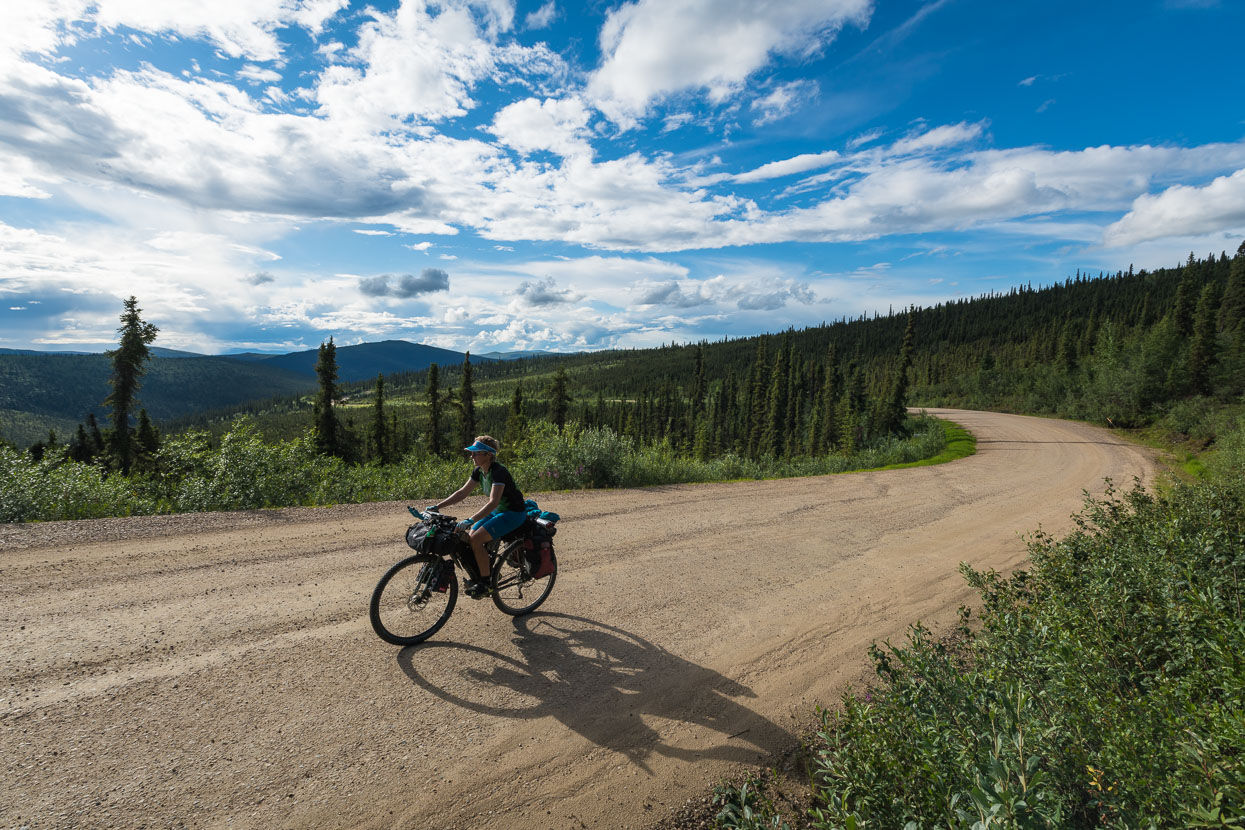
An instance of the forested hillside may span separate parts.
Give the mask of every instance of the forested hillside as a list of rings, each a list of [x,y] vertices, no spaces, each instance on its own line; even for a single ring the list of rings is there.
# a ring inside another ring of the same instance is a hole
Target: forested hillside
[[[109,393],[110,359],[105,355],[28,354],[0,354],[0,435],[20,447],[47,438],[49,429],[56,429],[63,439],[69,438],[69,431],[91,413],[101,420],[108,418],[102,403]],[[305,393],[315,387],[314,378],[283,369],[214,357],[157,358],[149,362],[142,384],[141,399],[151,418],[160,421],[200,411],[238,405],[249,400],[270,398],[275,393]]]
[[[1224,251],[1171,268],[1073,276],[1045,288],[1018,287],[1009,292],[735,340],[499,361],[473,361],[466,379],[460,354],[427,370],[385,373],[379,408],[376,378],[352,381],[339,367],[332,406],[342,426],[338,453],[352,464],[419,453],[439,455],[473,431],[488,432],[514,444],[532,421],[603,428],[642,444],[662,443],[677,453],[703,458],[729,452],[745,457],[787,458],[853,449],[897,428],[899,402],[1057,414],[1125,428],[1155,423],[1205,444],[1232,418],[1245,390],[1245,242],[1231,258]],[[140,394],[142,404],[166,435],[200,428],[219,438],[240,413],[248,414],[269,441],[294,440],[312,425],[314,403],[309,375],[286,374],[275,381],[271,368],[235,359],[152,360]],[[107,390],[107,359],[102,356],[0,356],[0,408],[55,415],[99,413]],[[338,355],[391,354],[394,343],[340,348]]]
[[[948,405],[1069,416],[1121,427],[1158,423],[1206,442],[1245,392],[1245,246],[1232,257],[1220,252],[1173,268],[1072,276],[1046,288],[1017,287],[1011,291],[870,318],[842,320],[799,331],[777,332],[746,339],[474,365],[471,390],[478,428],[503,437],[514,420],[516,393],[524,419],[571,420],[587,426],[604,426],[642,441],[667,441],[677,450],[705,454],[725,451],[795,454],[836,446],[860,436],[858,420],[877,425],[878,405],[896,392],[904,331],[912,324],[912,349],[906,401],[915,405]],[[391,417],[390,437],[402,451],[429,445],[429,372],[386,375],[386,405]],[[286,401],[250,410],[267,436],[289,438],[310,421],[310,402]],[[343,414],[364,437],[375,400],[374,381],[342,385]],[[437,395],[445,397],[442,429],[451,429],[462,384],[461,365],[438,366]],[[218,412],[193,424],[221,431],[228,426],[230,412]],[[559,372],[566,412],[555,415]]]
[[[254,354],[207,356],[152,346],[150,350],[153,359],[143,384],[142,401],[151,418],[161,421],[225,410],[229,412],[251,409],[273,410],[274,396],[303,396],[315,387],[316,350],[277,355]],[[0,349],[0,437],[22,447],[47,438],[50,429],[65,437],[89,414],[106,419],[102,401],[108,393],[109,358],[104,354],[60,353]],[[424,369],[434,362],[453,363],[463,359],[462,353],[404,341],[387,341],[339,348],[339,375],[345,380],[374,379],[377,374]],[[473,356],[473,362],[490,360]]]

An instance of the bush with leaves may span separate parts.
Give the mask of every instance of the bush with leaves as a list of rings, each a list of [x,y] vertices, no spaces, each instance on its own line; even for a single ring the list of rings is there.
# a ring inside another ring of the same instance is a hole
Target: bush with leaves
[[[206,432],[186,432],[166,439],[155,456],[151,471],[129,476],[102,474],[99,468],[67,459],[62,452],[37,463],[24,454],[9,449],[0,477],[0,514],[6,521],[296,506],[439,498],[459,488],[470,471],[465,458],[442,459],[414,453],[388,465],[351,465],[339,458],[318,453],[313,432],[291,440],[266,443],[250,420],[241,416],[223,435],[215,448]],[[817,475],[906,462],[935,455],[945,444],[940,421],[919,419],[910,438],[885,439],[852,456],[834,455],[785,459],[747,459],[728,454],[704,462],[674,451],[668,443],[642,447],[607,428],[583,428],[572,422],[559,432],[546,422],[537,422],[520,448],[504,450],[502,456],[524,492]]]
[[[762,779],[755,776],[750,776],[739,784],[723,783],[714,788],[713,804],[720,808],[714,818],[716,826],[730,830],[790,830],[790,825],[783,821]]]
[[[59,520],[147,514],[157,511],[154,502],[131,489],[129,481],[120,475],[106,475],[99,466],[71,461],[64,448],[45,454],[41,460],[34,460],[29,454],[0,445],[0,522],[21,522],[39,520]]]
[[[1245,820],[1245,659],[1245,583],[1245,490],[1239,483],[1245,440],[1239,433],[1224,448],[1223,480],[1179,487],[1160,497],[1139,489],[1088,501],[1075,532],[1059,541],[1039,534],[1030,543],[1032,568],[1009,577],[962,569],[983,600],[981,631],[972,636],[965,625],[961,648],[950,648],[917,625],[904,646],[873,650],[880,686],[845,699],[842,710],[824,713],[815,783],[814,827],[1091,827],[1240,826]]]
[[[522,488],[534,490],[575,489],[621,486],[627,479],[636,453],[634,442],[629,438],[618,435],[608,428],[584,428],[572,421],[559,431],[548,421],[538,421],[530,426],[522,446],[516,453],[513,468]]]

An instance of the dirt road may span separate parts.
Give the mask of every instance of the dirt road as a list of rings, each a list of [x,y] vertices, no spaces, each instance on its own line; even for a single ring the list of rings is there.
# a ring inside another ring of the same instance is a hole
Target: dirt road
[[[540,495],[541,506],[561,513],[558,588],[539,613],[515,621],[464,597],[446,627],[429,644],[400,651],[381,642],[369,628],[365,605],[378,575],[407,551],[401,538],[409,519],[401,503],[0,527],[0,827],[204,827],[614,828],[650,826],[732,766],[787,747],[794,723],[862,677],[869,641],[901,638],[911,621],[946,624],[970,597],[955,569],[960,561],[1005,571],[1024,561],[1023,532],[1066,531],[1086,489],[1153,478],[1152,455],[1099,429],[1052,420],[947,410],[979,438],[977,456],[937,467],[821,478]]]

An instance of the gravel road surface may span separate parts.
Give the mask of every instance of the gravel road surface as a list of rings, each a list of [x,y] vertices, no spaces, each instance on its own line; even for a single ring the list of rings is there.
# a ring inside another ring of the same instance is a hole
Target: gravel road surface
[[[563,515],[556,541],[560,570],[555,591],[539,612],[516,620],[464,596],[446,627],[426,645],[400,650],[378,640],[367,621],[367,601],[379,575],[408,552],[402,536],[410,521],[402,503],[0,526],[0,827],[642,828],[660,821],[726,771],[788,748],[817,703],[830,703],[865,675],[869,642],[901,639],[912,621],[945,626],[971,597],[956,569],[960,562],[1007,571],[1025,562],[1024,533],[1068,531],[1085,492],[1154,479],[1154,455],[1096,428],[1062,421],[939,409],[978,436],[978,455],[937,467],[816,478],[537,495],[542,506]]]

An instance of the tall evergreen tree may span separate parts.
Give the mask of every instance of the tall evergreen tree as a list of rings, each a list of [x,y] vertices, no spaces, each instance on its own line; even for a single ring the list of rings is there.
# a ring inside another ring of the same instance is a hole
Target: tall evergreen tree
[[[102,455],[106,448],[105,440],[99,427],[94,413],[88,413],[87,418],[87,427],[91,450],[90,454],[91,458],[96,458]]]
[[[838,443],[837,412],[842,386],[842,382],[838,365],[836,344],[831,342],[828,347],[823,372],[823,376],[818,393],[820,402],[819,416],[810,422],[810,433],[814,436],[810,441],[810,455],[821,455],[835,448]]]
[[[787,403],[784,421],[784,456],[791,456],[802,444],[797,437],[798,427],[804,415],[805,380],[803,362],[797,359],[793,346],[789,355],[788,366]]]
[[[444,453],[444,447],[442,433],[442,396],[439,379],[439,370],[436,363],[432,363],[429,368],[427,379],[426,394],[429,410],[428,443],[428,450],[433,457],[441,457]]]
[[[1190,347],[1188,363],[1188,376],[1189,390],[1194,394],[1208,395],[1211,390],[1211,373],[1217,354],[1216,319],[1219,303],[1218,287],[1213,281],[1205,285],[1197,306],[1192,343]]]
[[[899,433],[907,416],[906,407],[907,392],[909,381],[908,374],[912,365],[915,340],[915,316],[909,312],[898,364],[892,382],[891,393],[884,410],[881,414],[880,427],[883,434]]]
[[[835,418],[838,428],[838,447],[846,455],[854,454],[859,445],[861,413],[857,406],[857,396],[852,393],[851,389],[863,381],[856,365],[851,364],[846,374],[844,391],[840,397],[835,412]]]
[[[691,401],[691,407],[694,420],[698,420],[704,409],[706,393],[706,382],[703,344],[697,343],[695,350],[695,362]]]
[[[375,400],[373,410],[372,437],[373,453],[379,464],[383,466],[388,464],[390,439],[388,427],[385,416],[385,386],[383,373],[377,373]]]
[[[138,424],[134,438],[135,460],[135,467],[141,470],[154,470],[156,456],[159,451],[161,442],[159,433],[150,419],[145,408],[141,408],[139,413]]]
[[[90,440],[83,425],[80,422],[77,427],[77,431],[69,446],[69,456],[73,461],[81,463],[88,463],[91,459],[90,444]]]
[[[508,411],[504,434],[507,445],[513,449],[522,445],[526,431],[526,418],[523,411],[523,404],[522,382],[516,383]]]
[[[120,317],[121,325],[118,330],[120,336],[118,348],[107,352],[112,362],[112,373],[109,381],[113,391],[105,398],[104,405],[112,407],[110,445],[112,462],[124,474],[128,474],[133,462],[134,451],[129,420],[137,401],[137,394],[146,362],[151,356],[149,347],[159,331],[157,327],[142,320],[136,297],[132,296],[124,301],[124,310]]]
[[[1078,363],[1077,344],[1077,339],[1071,323],[1067,322],[1063,327],[1056,358],[1057,365],[1062,374],[1067,374],[1076,369]]]
[[[789,387],[789,371],[791,356],[790,336],[789,332],[784,338],[777,352],[770,380],[767,415],[762,445],[763,452],[776,458],[782,457],[785,453],[787,437],[786,433]]]
[[[470,359],[470,354],[468,351],[464,357],[457,403],[460,416],[460,436],[464,447],[471,445],[477,432],[477,424],[473,384],[473,371]]]
[[[763,452],[766,417],[768,413],[768,395],[769,385],[766,381],[768,376],[767,361],[766,337],[758,337],[757,347],[748,378],[747,403],[747,429],[746,456],[754,458]]]
[[[550,389],[550,406],[551,420],[560,432],[564,429],[567,419],[571,399],[569,394],[567,376],[564,367],[559,367]]]
[[[1198,270],[1194,255],[1190,252],[1187,264],[1184,268],[1178,286],[1173,308],[1173,317],[1178,333],[1181,337],[1189,337],[1192,333],[1193,329],[1195,305],[1198,301]]]
[[[336,360],[336,348],[332,335],[327,342],[321,343],[315,368],[319,386],[313,412],[316,448],[319,452],[326,455],[338,456],[342,454],[341,437],[341,429],[334,411],[334,403],[339,396],[337,387],[338,371]]]
[[[1221,330],[1231,337],[1245,320],[1245,242],[1242,242],[1229,265],[1229,278],[1220,304],[1218,324]]]

